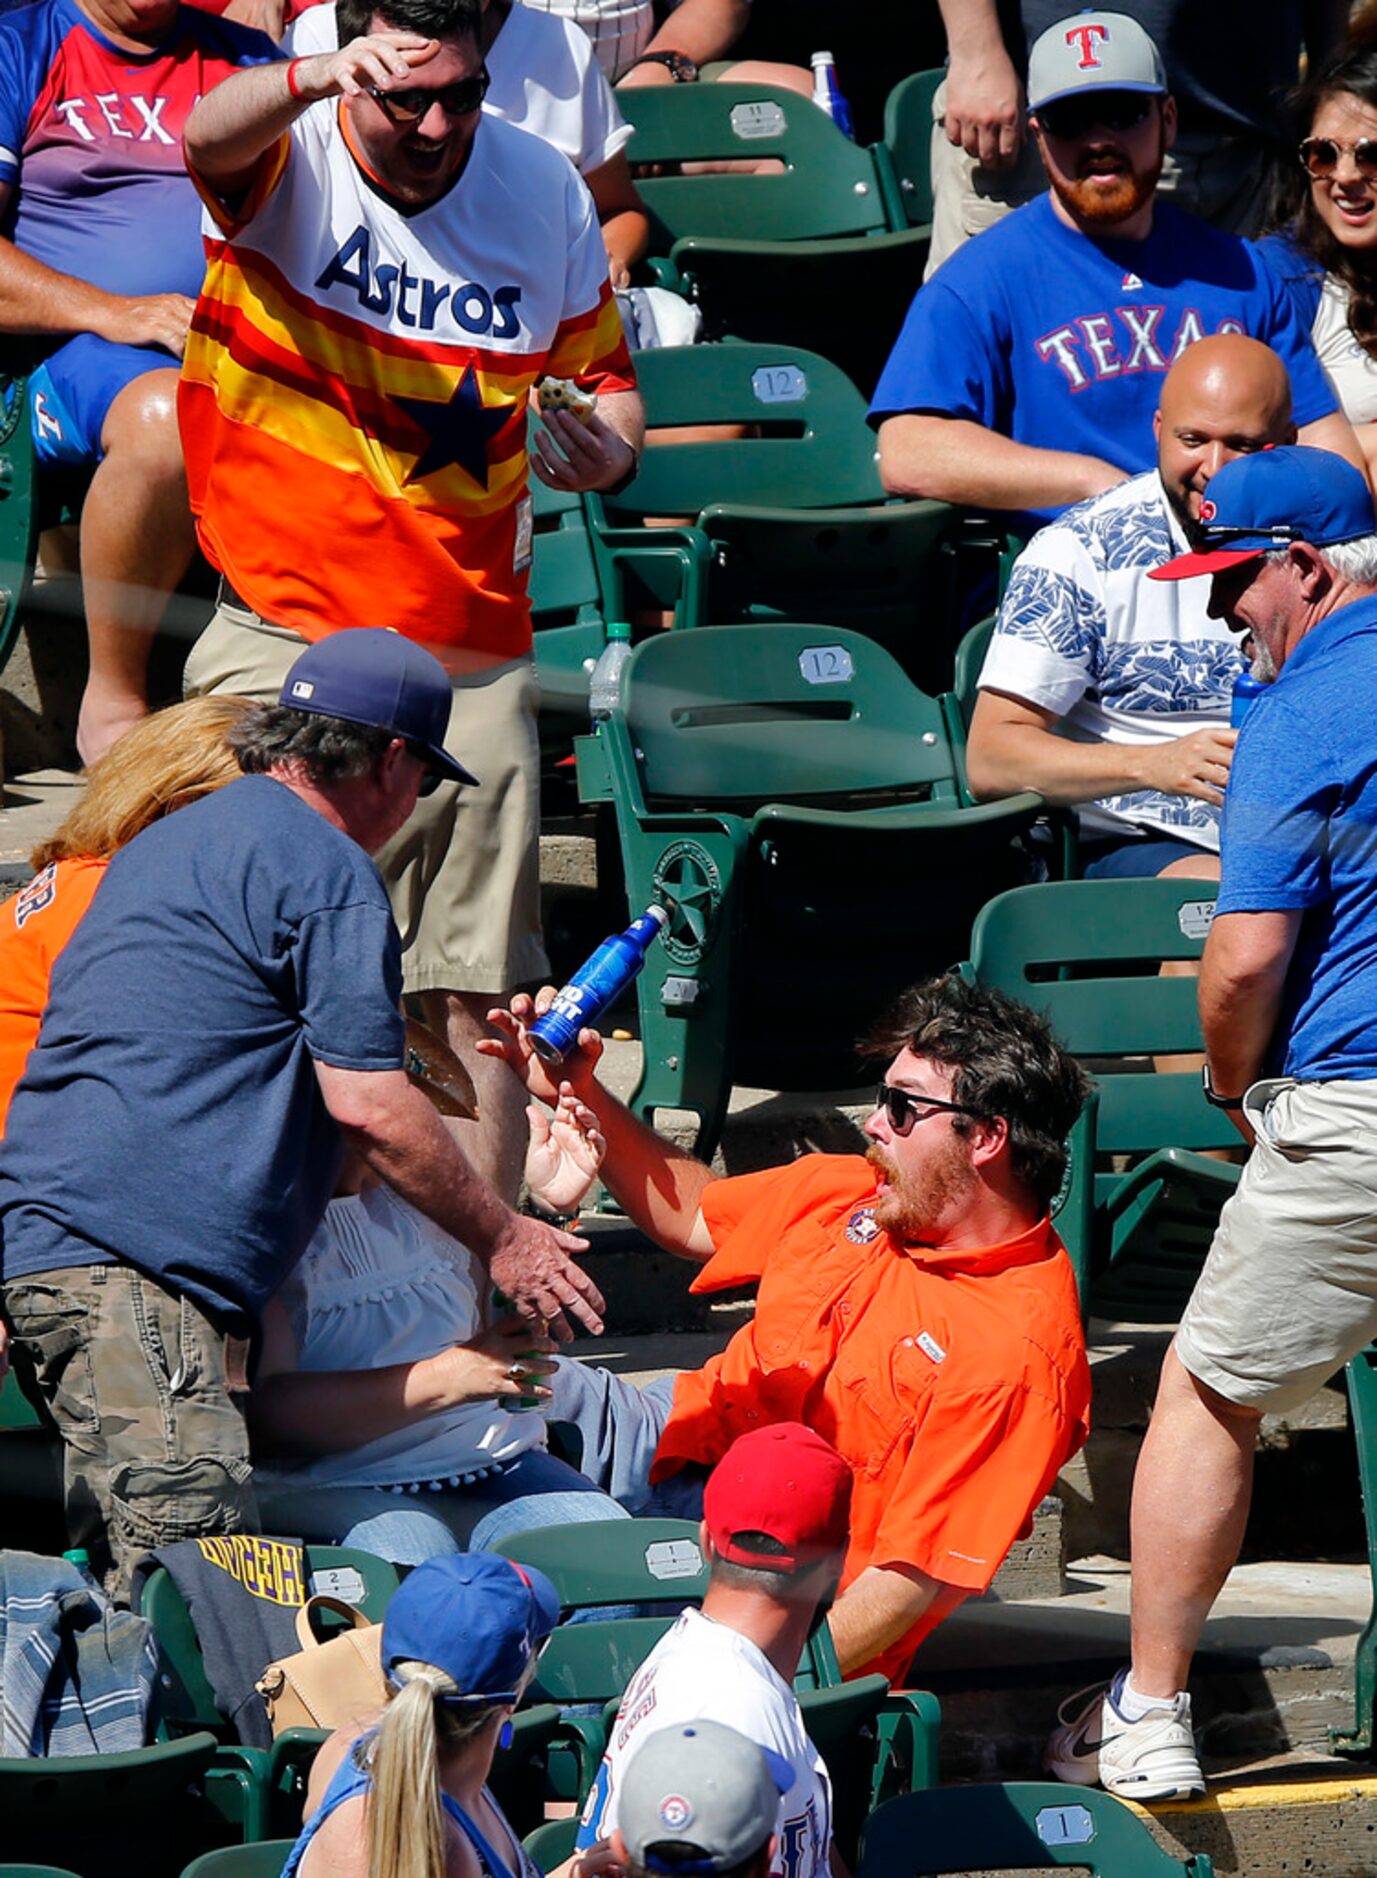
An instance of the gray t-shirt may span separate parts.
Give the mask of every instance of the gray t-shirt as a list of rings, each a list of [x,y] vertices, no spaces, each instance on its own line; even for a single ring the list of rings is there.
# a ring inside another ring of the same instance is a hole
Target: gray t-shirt
[[[55,965],[40,1034],[14,1098],[0,1155],[0,1270],[6,1280],[64,1267],[114,1261],[141,1269],[170,1291],[239,1320],[253,1319],[304,1250],[334,1189],[343,1143],[319,1090],[314,1061],[363,1072],[400,1068],[404,1060],[399,939],[379,873],[364,851],[283,785],[267,777],[244,778],[151,826],[116,855],[85,916]]]

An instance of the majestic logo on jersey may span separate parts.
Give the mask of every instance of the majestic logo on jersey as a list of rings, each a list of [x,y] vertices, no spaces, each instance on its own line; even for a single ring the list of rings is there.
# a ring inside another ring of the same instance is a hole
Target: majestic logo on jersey
[[[488,487],[488,443],[501,431],[516,408],[511,402],[485,407],[479,382],[471,363],[466,365],[450,399],[444,403],[394,395],[393,401],[428,435],[428,444],[405,479],[407,485],[418,481],[456,464],[484,489]]]
[[[1121,291],[1140,291],[1143,287],[1143,282],[1139,276],[1130,271],[1125,273],[1121,282]]]
[[[322,292],[340,286],[350,289],[361,309],[396,320],[400,326],[419,332],[447,331],[457,327],[465,334],[507,341],[519,337],[522,328],[513,310],[522,297],[518,284],[500,285],[490,289],[477,282],[459,283],[440,281],[412,273],[406,265],[375,263],[372,233],[360,224],[333,255],[313,284]]]
[[[1072,27],[1064,35],[1067,47],[1074,47],[1079,41],[1080,51],[1077,69],[1084,70],[1102,69],[1102,62],[1096,50],[1096,42],[1108,43],[1111,36],[1109,28],[1101,22],[1087,22]]]
[[[1138,372],[1165,373],[1188,346],[1207,336],[1199,311],[1188,306],[1170,335],[1160,330],[1166,310],[1162,305],[1134,307],[1125,305],[1102,313],[1076,318],[1033,342],[1039,358],[1058,367],[1072,391],[1079,391],[1091,383]],[[1243,327],[1236,318],[1225,318],[1215,330],[1219,333],[1242,333]]]
[[[874,1217],[873,1208],[863,1208],[852,1214],[845,1227],[845,1236],[850,1242],[862,1245],[871,1243],[880,1235],[881,1229]]]

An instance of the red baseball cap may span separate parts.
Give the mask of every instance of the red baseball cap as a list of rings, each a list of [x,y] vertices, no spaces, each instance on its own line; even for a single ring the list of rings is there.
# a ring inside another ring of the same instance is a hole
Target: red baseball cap
[[[789,1572],[806,1568],[846,1546],[853,1475],[847,1463],[826,1440],[802,1424],[787,1422],[768,1425],[736,1439],[713,1471],[704,1491],[704,1517],[717,1555],[737,1564]]]

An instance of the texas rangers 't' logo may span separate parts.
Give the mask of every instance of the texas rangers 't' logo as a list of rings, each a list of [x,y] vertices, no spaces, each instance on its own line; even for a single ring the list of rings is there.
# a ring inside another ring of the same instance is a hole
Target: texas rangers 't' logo
[[[1071,27],[1065,34],[1065,43],[1070,47],[1079,41],[1081,50],[1077,68],[1082,70],[1101,69],[1102,63],[1095,49],[1095,41],[1107,42],[1111,36],[1107,26],[1098,22],[1088,22]]]

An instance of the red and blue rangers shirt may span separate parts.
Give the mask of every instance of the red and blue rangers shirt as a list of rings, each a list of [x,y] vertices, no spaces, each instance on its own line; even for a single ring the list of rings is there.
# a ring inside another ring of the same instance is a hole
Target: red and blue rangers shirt
[[[181,142],[187,117],[201,95],[239,66],[270,62],[282,56],[267,36],[188,6],[179,7],[162,44],[139,54],[111,42],[73,0],[44,0],[0,17],[0,180],[13,194],[1,231],[23,251],[54,269],[123,296],[172,291],[195,297],[205,271],[198,197],[186,173]]]

